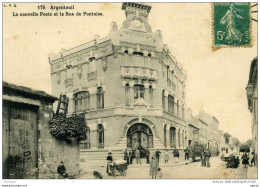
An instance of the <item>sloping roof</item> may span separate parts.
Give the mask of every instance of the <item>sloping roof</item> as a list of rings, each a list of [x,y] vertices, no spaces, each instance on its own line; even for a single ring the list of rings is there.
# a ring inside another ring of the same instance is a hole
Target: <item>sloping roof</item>
[[[54,102],[56,100],[58,100],[58,98],[46,93],[46,92],[38,90],[34,90],[30,88],[22,86],[20,86],[3,81],[2,83],[3,87],[3,94],[5,94],[20,95],[24,97],[37,99],[41,99]]]
[[[258,57],[256,57],[252,60],[250,68],[249,79],[248,83],[254,83],[257,78],[257,71],[258,61]]]

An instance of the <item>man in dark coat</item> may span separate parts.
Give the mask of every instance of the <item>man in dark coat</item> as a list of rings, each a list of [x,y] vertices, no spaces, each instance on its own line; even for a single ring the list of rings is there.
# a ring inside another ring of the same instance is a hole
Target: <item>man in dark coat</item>
[[[66,173],[66,169],[64,165],[63,161],[61,161],[57,169],[57,172],[61,177],[66,178],[68,177],[68,174]]]
[[[130,163],[131,165],[134,157],[134,150],[132,148],[129,153],[129,158],[130,156],[129,160],[130,158]]]
[[[189,151],[188,147],[184,150],[185,154],[185,160],[189,160]]]
[[[124,154],[124,160],[128,161],[127,162],[127,165],[129,165],[129,154],[127,150],[128,149],[125,149]]]
[[[147,147],[146,154],[145,152],[147,164],[151,163],[150,162],[149,158],[150,156],[150,152],[148,148]]]
[[[210,161],[209,160],[211,156],[211,153],[209,149],[207,149],[205,153],[205,158],[206,166],[209,167],[210,167]]]
[[[155,153],[155,155],[159,163],[159,160],[161,152],[157,149]]]

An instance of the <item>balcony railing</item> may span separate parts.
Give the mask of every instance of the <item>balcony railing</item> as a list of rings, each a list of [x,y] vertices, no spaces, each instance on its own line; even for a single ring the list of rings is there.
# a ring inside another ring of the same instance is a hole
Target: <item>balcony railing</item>
[[[152,80],[156,80],[158,79],[157,70],[156,70],[149,68],[145,67],[131,66],[121,66],[121,76],[127,78],[140,78]]]
[[[97,71],[93,71],[95,72],[91,72],[87,74],[88,79],[95,79],[97,76]]]
[[[66,87],[73,86],[73,80],[74,79],[70,78],[68,79],[67,79],[63,82],[65,82],[65,85]]]

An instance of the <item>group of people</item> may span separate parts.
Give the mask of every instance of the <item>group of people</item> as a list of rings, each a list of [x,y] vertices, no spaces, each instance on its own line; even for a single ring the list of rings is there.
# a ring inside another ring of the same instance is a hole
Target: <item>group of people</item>
[[[251,166],[255,165],[255,155],[253,152],[252,155],[251,161],[250,158],[247,153],[244,152],[241,158],[242,160],[242,165],[243,163],[244,167],[247,167],[247,165]],[[248,161],[250,160],[250,162]]]

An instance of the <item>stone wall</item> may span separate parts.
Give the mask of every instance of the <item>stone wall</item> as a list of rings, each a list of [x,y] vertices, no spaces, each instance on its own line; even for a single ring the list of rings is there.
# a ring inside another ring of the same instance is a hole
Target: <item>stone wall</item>
[[[62,140],[57,139],[50,134],[49,121],[52,116],[52,109],[48,108],[41,107],[39,110],[39,117],[40,115],[39,122],[39,159],[38,157],[39,165],[39,178],[57,178],[57,168],[60,162],[63,161],[69,176],[77,176],[79,172],[79,143],[74,139],[71,145]]]

